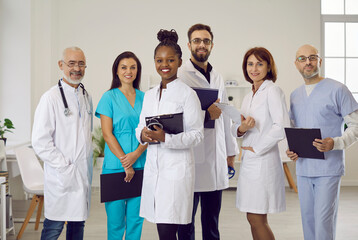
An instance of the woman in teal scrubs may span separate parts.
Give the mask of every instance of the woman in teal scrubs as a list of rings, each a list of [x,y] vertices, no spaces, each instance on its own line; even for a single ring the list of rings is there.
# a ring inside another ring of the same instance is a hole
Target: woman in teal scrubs
[[[110,90],[104,93],[97,107],[95,115],[101,119],[101,125],[105,143],[105,154],[102,173],[106,174],[122,172],[126,172],[125,181],[130,182],[134,175],[136,170],[140,170],[144,168],[146,153],[145,151],[147,146],[139,144],[135,136],[135,129],[139,122],[139,117],[142,109],[142,105],[144,94],[139,88],[141,76],[141,64],[138,58],[131,52],[124,52],[115,59],[112,69],[113,78]],[[143,219],[139,216],[140,202],[140,197],[114,201],[105,203],[107,218],[107,228],[108,240],[115,240],[122,239],[125,233],[125,240],[136,240],[140,239],[142,229]],[[116,187],[114,182],[113,187]]]

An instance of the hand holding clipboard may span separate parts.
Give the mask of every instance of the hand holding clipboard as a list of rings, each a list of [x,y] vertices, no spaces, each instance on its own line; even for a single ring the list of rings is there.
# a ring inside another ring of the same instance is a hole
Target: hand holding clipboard
[[[161,125],[153,125],[152,128],[154,130],[152,130],[147,127],[143,128],[141,135],[141,138],[143,142],[147,142],[150,144],[158,144],[161,142],[165,142],[165,131],[159,126]]]
[[[183,132],[183,113],[175,113],[171,114],[166,114],[148,117],[145,118],[147,128],[143,128],[141,137],[143,142],[147,142],[151,144],[158,144],[161,142],[165,142],[165,133],[172,134],[177,134]]]
[[[318,151],[322,152],[326,152],[332,150],[334,146],[334,142],[332,138],[328,137],[329,138],[321,139],[315,139],[315,140],[312,145],[316,147]]]
[[[215,128],[215,119],[219,118],[221,113],[220,109],[219,109],[214,105],[213,105],[218,99],[218,89],[206,88],[199,88],[193,87],[193,89],[197,94],[201,104],[202,110],[207,111],[208,111],[209,115],[211,119],[206,119],[208,120],[204,122],[204,128]]]
[[[289,150],[286,151],[287,156],[292,160],[296,160],[300,157],[304,158],[319,159],[325,160],[323,152],[329,151],[333,148],[333,144],[331,146],[331,141],[334,141],[330,138],[322,139],[320,129],[291,128],[285,128],[286,136],[288,142]]]

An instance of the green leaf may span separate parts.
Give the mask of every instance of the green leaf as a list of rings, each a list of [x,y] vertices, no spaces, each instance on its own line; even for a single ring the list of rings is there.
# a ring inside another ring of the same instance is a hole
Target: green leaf
[[[8,129],[15,129],[15,128],[11,120],[7,118],[5,118],[3,124],[1,124],[2,121],[0,121],[0,136],[2,138],[4,138],[4,134],[7,132],[11,132],[12,134],[12,131]]]
[[[100,157],[104,157],[105,140],[104,140],[101,127],[100,128],[99,126],[95,128],[92,135],[93,149],[93,161],[94,161],[93,165],[95,166],[97,162],[97,158]]]

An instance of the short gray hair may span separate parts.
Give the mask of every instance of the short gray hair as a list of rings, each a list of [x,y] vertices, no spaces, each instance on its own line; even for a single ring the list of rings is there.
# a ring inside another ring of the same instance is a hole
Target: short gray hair
[[[82,51],[80,52],[84,53],[82,49],[78,47],[74,46],[70,47],[68,47],[63,50],[62,56],[62,60],[64,60],[66,53],[68,50],[77,51]]]

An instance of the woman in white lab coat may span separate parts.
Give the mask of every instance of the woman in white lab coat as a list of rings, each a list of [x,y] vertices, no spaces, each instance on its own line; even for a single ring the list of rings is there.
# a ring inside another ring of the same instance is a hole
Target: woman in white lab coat
[[[271,213],[280,212],[285,210],[285,200],[284,177],[283,170],[278,147],[278,142],[284,138],[284,127],[289,125],[289,119],[284,94],[280,88],[274,84],[277,77],[275,64],[272,56],[268,50],[264,48],[252,48],[245,54],[242,67],[246,80],[252,84],[252,92],[245,96],[243,101],[241,110],[243,115],[241,125],[233,125],[233,134],[238,137],[243,137],[242,148],[242,163],[240,167],[240,171],[237,190],[237,207],[241,211],[247,213],[247,218],[250,224],[253,237],[254,240],[275,239],[267,221],[267,213]]]
[[[176,236],[179,224],[187,224],[191,222],[193,202],[194,182],[194,161],[192,147],[198,144],[203,138],[203,118],[201,114],[201,108],[199,100],[195,92],[189,87],[177,78],[177,71],[182,62],[181,57],[181,49],[177,43],[178,37],[175,31],[160,30],[158,34],[159,45],[156,47],[154,56],[156,69],[162,79],[160,85],[156,86],[145,93],[142,110],[140,117],[140,122],[136,130],[137,139],[142,143],[146,142],[159,144],[150,144],[147,151],[147,158],[144,169],[144,173],[142,193],[140,215],[149,221],[157,224],[159,238],[167,240],[176,239]],[[175,113],[183,113],[183,123],[184,131],[177,134],[170,134],[166,133],[155,125],[155,131],[150,131],[146,126],[145,117],[167,114],[172,114]]]

